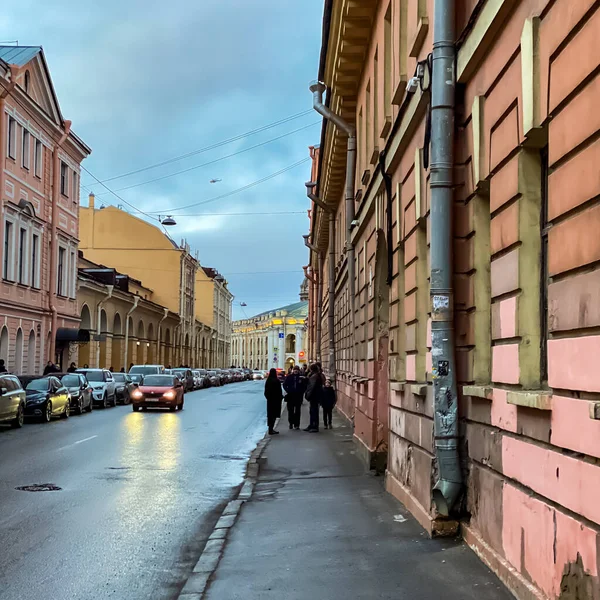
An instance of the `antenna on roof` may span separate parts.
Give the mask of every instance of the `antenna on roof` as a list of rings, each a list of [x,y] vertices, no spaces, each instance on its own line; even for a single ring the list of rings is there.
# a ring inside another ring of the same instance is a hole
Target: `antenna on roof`
[[[15,44],[17,47],[19,44],[18,40],[14,40],[12,41],[4,41],[0,42],[0,45]]]

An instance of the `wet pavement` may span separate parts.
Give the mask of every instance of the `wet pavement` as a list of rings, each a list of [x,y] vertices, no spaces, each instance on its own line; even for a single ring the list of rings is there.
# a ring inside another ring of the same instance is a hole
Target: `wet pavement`
[[[246,382],[186,394],[184,412],[153,411],[133,413],[130,406],[105,409],[48,424],[29,424],[19,431],[0,428],[0,598],[4,600],[82,600],[109,598],[120,600],[159,600],[177,598],[224,506],[242,481],[248,456],[265,433],[265,407],[262,382]],[[62,489],[54,491],[16,491],[17,487],[49,483]]]

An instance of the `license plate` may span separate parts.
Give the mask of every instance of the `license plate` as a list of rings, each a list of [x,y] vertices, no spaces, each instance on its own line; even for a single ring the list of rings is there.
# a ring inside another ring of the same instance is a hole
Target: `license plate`
[[[146,401],[149,402],[157,402],[160,400],[157,398],[147,398]]]

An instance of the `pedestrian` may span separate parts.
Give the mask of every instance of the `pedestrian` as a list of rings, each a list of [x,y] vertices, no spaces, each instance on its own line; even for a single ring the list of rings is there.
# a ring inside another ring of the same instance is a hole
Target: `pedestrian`
[[[312,433],[319,432],[319,407],[321,402],[323,386],[322,374],[319,369],[318,364],[312,364],[310,370],[311,374],[309,380],[306,392],[306,397],[309,402],[310,406],[309,412],[310,416],[309,426],[303,430]]]
[[[283,398],[283,394],[280,382],[278,378],[276,369],[272,368],[266,381],[264,394],[267,400],[267,421],[270,435],[280,434],[274,428],[275,420],[281,416],[281,403]]]
[[[0,359],[0,373],[6,373],[7,371],[7,370],[4,359]]]
[[[109,370],[111,373],[114,372],[114,368],[115,367],[111,366],[110,365]]]
[[[125,373],[125,368],[123,367],[121,367],[120,371],[121,373]]]
[[[131,364],[130,362],[129,370],[131,370],[131,369],[134,365],[133,361]]]
[[[72,362],[69,367],[67,371],[68,373],[72,373],[76,371],[77,368],[75,363],[73,362]]]
[[[46,375],[60,371],[52,361],[48,361],[44,369],[44,370],[43,374]]]
[[[301,417],[301,408],[303,400],[304,388],[304,383],[300,373],[300,369],[296,365],[291,374],[287,375],[283,387],[286,392],[285,400],[287,404],[289,428],[290,430],[294,429],[299,430]]]
[[[86,362],[83,366],[84,369],[88,369],[89,367],[89,366]]]
[[[325,429],[332,429],[332,413],[337,400],[335,389],[333,388],[331,379],[327,378],[323,389],[321,402],[323,411],[323,420]]]

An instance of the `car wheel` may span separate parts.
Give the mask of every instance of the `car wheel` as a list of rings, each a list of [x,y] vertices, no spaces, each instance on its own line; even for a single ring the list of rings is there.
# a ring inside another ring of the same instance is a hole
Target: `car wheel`
[[[134,404],[132,405],[132,409],[135,413],[136,412],[140,411],[140,406],[138,406]]]
[[[105,393],[103,397],[101,408],[106,409],[108,406],[108,401],[106,393]]]
[[[42,417],[43,422],[48,423],[51,421],[52,415],[52,405],[50,401],[47,401],[44,413]]]
[[[20,428],[23,426],[24,422],[24,411],[23,406],[19,405],[16,417],[15,418],[12,423],[12,427],[15,428]]]
[[[65,405],[65,408],[61,416],[62,419],[68,419],[70,415],[70,404],[68,401]]]
[[[88,413],[91,413],[93,410],[93,399],[94,398],[90,397],[90,401],[87,409]]]
[[[123,396],[123,404],[126,405],[130,404],[130,398],[129,393],[130,392],[126,391]]]
[[[117,405],[117,396],[116,392],[113,392],[111,404],[109,404],[113,407],[116,407]]]
[[[82,415],[84,412],[83,401],[83,397],[81,396],[78,402],[78,406],[76,412],[77,415]]]

